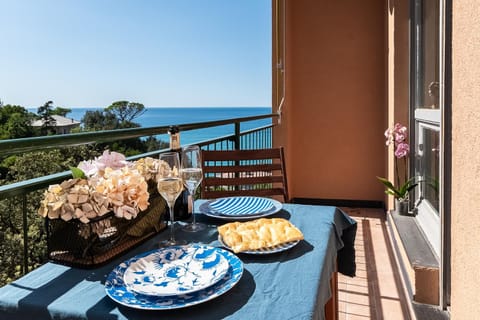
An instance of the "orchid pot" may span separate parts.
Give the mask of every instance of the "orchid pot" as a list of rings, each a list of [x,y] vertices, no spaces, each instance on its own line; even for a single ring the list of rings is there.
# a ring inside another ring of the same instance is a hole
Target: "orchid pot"
[[[400,215],[411,215],[409,211],[409,207],[410,201],[407,199],[403,199],[395,198],[395,210],[394,212]]]

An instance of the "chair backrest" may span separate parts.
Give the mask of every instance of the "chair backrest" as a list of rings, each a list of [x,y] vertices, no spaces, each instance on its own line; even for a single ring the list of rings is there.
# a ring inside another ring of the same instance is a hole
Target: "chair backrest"
[[[289,200],[285,164],[283,147],[267,149],[215,151],[207,150],[202,150],[202,167],[204,176],[201,185],[201,197],[205,199],[209,199],[232,196],[256,196],[276,198],[280,201],[288,202]]]

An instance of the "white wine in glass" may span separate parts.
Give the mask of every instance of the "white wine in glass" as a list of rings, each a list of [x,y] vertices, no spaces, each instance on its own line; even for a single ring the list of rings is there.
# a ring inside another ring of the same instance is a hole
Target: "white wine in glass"
[[[183,189],[183,183],[181,178],[175,177],[169,177],[165,178],[160,178],[157,184],[157,188],[160,194],[166,201],[169,206],[173,206],[176,200],[182,191]]]
[[[196,190],[201,182],[203,178],[202,166],[201,157],[201,152],[200,148],[196,145],[191,145],[193,146],[188,146],[182,149],[182,164],[181,175],[183,182],[189,193],[192,199],[192,210],[193,222],[187,225],[182,229],[185,231],[191,232],[195,232],[206,229],[206,224],[196,222],[194,210],[194,199]]]
[[[161,246],[170,246],[182,244],[185,244],[185,241],[180,241],[175,239],[174,230],[174,214],[173,207],[176,200],[183,190],[183,182],[180,173],[180,161],[178,153],[172,152],[159,154],[160,163],[157,174],[157,188],[159,193],[166,201],[169,209],[170,221],[170,239],[161,242]],[[162,160],[166,165],[162,165]]]

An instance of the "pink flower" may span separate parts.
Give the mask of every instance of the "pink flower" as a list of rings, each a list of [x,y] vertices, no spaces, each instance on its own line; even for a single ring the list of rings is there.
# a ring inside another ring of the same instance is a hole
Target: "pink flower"
[[[388,128],[385,132],[384,135],[387,139],[386,142],[386,146],[389,146],[393,141],[393,133],[392,129]]]
[[[82,170],[87,177],[91,177],[98,173],[98,168],[96,162],[90,160],[88,161],[83,161],[79,163],[78,168]]]
[[[395,138],[395,141],[397,144],[402,142],[406,139],[407,129],[407,128],[399,123],[396,123],[392,131]]]
[[[399,123],[396,123],[393,128],[387,128],[385,132],[384,131],[384,135],[386,138],[386,146],[388,146],[394,143],[396,147],[399,144],[403,142],[407,139],[407,128]]]
[[[406,134],[407,130],[407,128],[399,123],[396,123],[393,129],[393,132],[399,134],[404,134],[402,135]]]
[[[389,128],[388,127],[384,133],[384,136],[388,139],[392,134],[393,133],[392,129]]]
[[[402,142],[398,144],[396,149],[395,152],[395,156],[398,158],[402,158],[408,155],[409,151],[409,146],[407,143],[403,142]]]
[[[123,154],[106,150],[103,155],[94,159],[96,160],[83,161],[79,163],[78,168],[82,170],[89,179],[94,179],[98,176],[102,176],[106,168],[110,168],[114,170],[123,168],[130,165]]]
[[[119,169],[124,167],[129,163],[125,160],[125,156],[123,154],[115,152],[111,152],[111,153],[107,150],[105,151],[104,151],[103,155],[96,159],[97,166],[99,170],[104,170],[108,167],[114,169]]]
[[[408,179],[408,156],[410,149],[407,139],[408,139],[407,127],[397,122],[393,127],[386,130],[384,134],[386,138],[386,145],[389,146],[393,144],[394,148],[394,164],[396,183],[390,181],[385,178],[377,177],[386,187],[386,193],[393,196],[397,199],[407,199],[410,191],[418,185],[415,181],[415,177]],[[400,158],[403,158],[404,164],[404,180],[402,183],[401,179],[398,164]]]
[[[406,138],[405,134],[399,133],[395,133],[395,141],[396,143],[400,143],[404,141]]]

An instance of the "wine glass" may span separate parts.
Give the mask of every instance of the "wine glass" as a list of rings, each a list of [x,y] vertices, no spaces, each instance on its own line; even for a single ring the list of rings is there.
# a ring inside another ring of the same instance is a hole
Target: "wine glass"
[[[178,153],[174,152],[161,153],[159,157],[160,162],[157,173],[157,188],[159,193],[166,201],[169,209],[170,221],[170,239],[161,242],[161,246],[171,246],[187,243],[184,241],[176,240],[174,234],[174,214],[173,207],[177,198],[183,190],[183,183],[180,174],[180,161]]]
[[[197,188],[202,180],[203,176],[202,167],[201,156],[201,152],[200,148],[196,145],[192,145],[186,147],[182,149],[182,155],[181,159],[182,165],[181,170],[181,175],[183,182],[189,193],[192,199],[192,210],[193,222],[187,225],[182,229],[185,231],[191,232],[195,232],[206,229],[206,224],[196,222],[194,211],[195,208],[194,203],[195,193]]]

